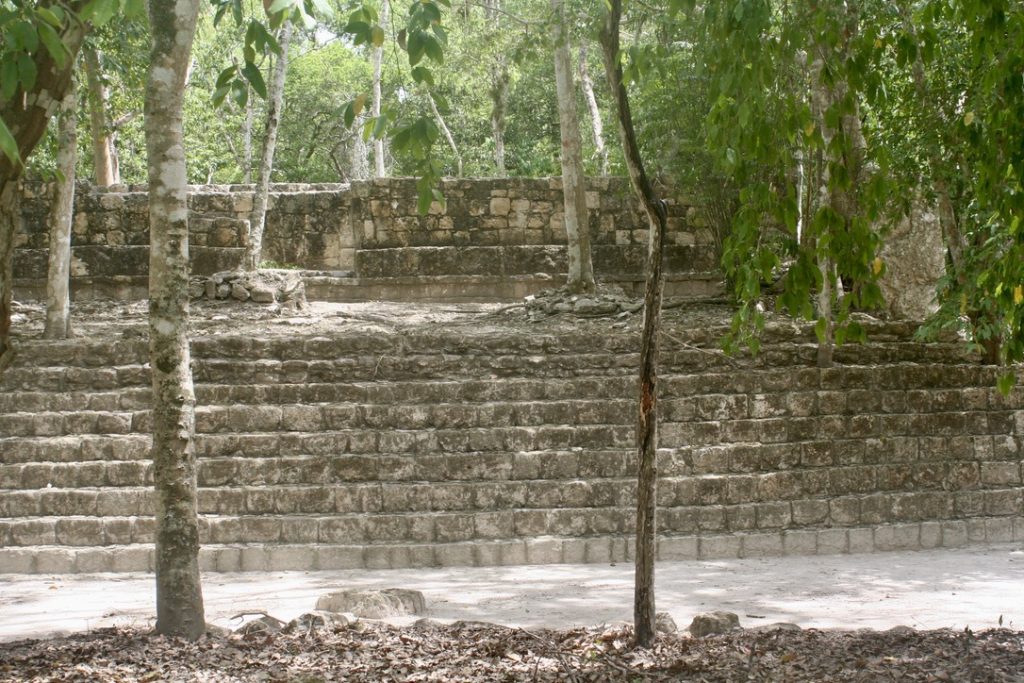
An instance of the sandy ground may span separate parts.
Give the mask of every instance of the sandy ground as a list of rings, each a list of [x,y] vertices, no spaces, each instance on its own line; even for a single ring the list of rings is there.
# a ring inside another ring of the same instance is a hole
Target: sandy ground
[[[687,626],[695,613],[719,609],[737,612],[744,627],[787,621],[808,628],[890,628],[900,624],[920,629],[997,627],[1024,628],[1024,549],[1020,543],[963,549],[857,555],[660,563],[656,579],[659,611],[668,611],[681,627]],[[239,612],[262,610],[285,621],[313,608],[320,594],[345,588],[411,588],[425,593],[429,617],[441,620],[478,620],[527,628],[584,626],[631,620],[632,565],[570,565],[406,570],[205,574],[204,590],[208,621],[227,628],[240,626]],[[141,574],[29,576],[0,576],[0,640],[44,637],[114,625],[147,626],[153,622],[155,589],[152,576]]]

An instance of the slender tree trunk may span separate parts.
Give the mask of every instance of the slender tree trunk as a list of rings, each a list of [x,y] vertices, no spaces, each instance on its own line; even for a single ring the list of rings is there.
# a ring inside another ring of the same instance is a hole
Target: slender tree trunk
[[[641,340],[639,384],[640,390],[637,432],[638,467],[634,611],[634,637],[636,646],[649,647],[656,636],[655,578],[657,473],[656,460],[658,437],[657,386],[658,341],[663,285],[662,253],[667,219],[666,205],[655,193],[644,168],[637,141],[619,58],[619,29],[622,9],[621,0],[611,0],[601,34],[605,69],[617,116],[620,137],[633,190],[641,202],[649,222],[649,243],[643,326]]]
[[[70,336],[70,294],[69,287],[73,209],[75,192],[75,169],[77,158],[77,103],[76,89],[73,83],[62,102],[59,117],[57,168],[61,176],[56,182],[49,217],[49,242],[46,314],[44,337],[50,339],[64,339]]]
[[[242,136],[242,155],[243,175],[242,182],[247,185],[252,183],[252,169],[253,155],[252,132],[254,123],[255,111],[251,89],[249,86],[249,92],[246,101],[244,116],[241,132]]]
[[[503,54],[491,68],[491,82],[490,93],[492,101],[492,106],[490,118],[494,143],[494,155],[496,177],[507,177],[507,171],[505,157],[505,132],[508,101],[509,73]]]
[[[281,52],[273,66],[268,91],[268,108],[263,149],[255,192],[253,210],[251,214],[248,241],[242,267],[250,271],[257,270],[261,259],[267,207],[268,206],[270,177],[272,172],[286,76],[289,44],[293,28],[289,20],[281,26],[278,38]]]
[[[585,41],[581,41],[579,52],[579,71],[581,87],[586,100],[591,121],[595,147],[600,160],[600,175],[607,175],[609,162],[608,153],[603,134],[603,124],[592,81],[589,75],[587,60],[587,50]]]
[[[379,117],[381,113],[383,53],[383,46],[373,50],[373,86],[371,112],[373,117]],[[373,141],[375,172],[375,177],[382,177],[386,176],[385,161],[384,140],[380,138]],[[382,0],[380,12],[380,22],[383,26],[388,22],[390,13],[390,0]]]
[[[13,291],[13,253],[16,236],[21,220],[19,207],[20,191],[18,186],[24,160],[28,158],[44,133],[50,119],[56,111],[70,84],[75,61],[83,39],[89,27],[76,19],[67,20],[59,32],[61,39],[68,51],[68,56],[63,65],[58,65],[46,49],[38,49],[32,57],[36,73],[35,84],[28,93],[19,86],[10,100],[0,100],[0,118],[6,123],[15,141],[21,159],[13,161],[0,153],[0,376],[14,356],[10,335]],[[73,0],[62,6],[65,12],[77,13],[86,4],[85,0]]]
[[[363,138],[361,132],[366,119],[365,115],[360,115],[356,120],[353,129],[352,143],[349,151],[350,177],[353,179],[367,179],[371,177],[368,149],[366,143]]]
[[[94,181],[98,186],[109,186],[120,182],[116,151],[112,136],[112,129],[108,116],[109,105],[107,87],[103,84],[99,55],[93,47],[87,45],[82,48],[89,95],[90,123],[93,153]]]
[[[561,142],[561,161],[564,202],[564,222],[567,238],[568,270],[567,290],[574,292],[593,292],[596,288],[591,256],[588,214],[577,109],[569,51],[568,31],[565,15],[564,0],[551,0],[551,7],[556,18],[554,59]]]
[[[156,539],[157,633],[195,639],[205,632],[204,610],[198,563],[199,541],[195,450],[194,446],[195,400],[190,362],[189,325],[189,277],[188,192],[182,124],[182,101],[200,0],[169,0],[148,2],[152,41],[149,73],[145,96],[145,128],[148,162],[150,230],[150,356],[152,380],[153,459],[156,488]]]
[[[462,177],[463,173],[463,165],[462,158],[451,132],[436,105],[434,98],[428,93],[428,98],[432,112],[436,119],[456,159],[457,171],[457,177]]]
[[[490,118],[494,148],[495,175],[502,178],[507,176],[505,157],[505,133],[509,83],[510,77],[506,55],[500,52],[495,57],[489,69],[490,74],[490,87],[489,92],[492,103]],[[484,0],[484,15],[492,35],[497,35],[501,29],[499,23],[501,0]],[[467,16],[469,7],[467,2]]]
[[[20,207],[20,185],[16,179],[0,184],[0,377],[13,360],[15,351],[11,337],[11,320],[13,301],[13,258],[15,237],[21,224]]]

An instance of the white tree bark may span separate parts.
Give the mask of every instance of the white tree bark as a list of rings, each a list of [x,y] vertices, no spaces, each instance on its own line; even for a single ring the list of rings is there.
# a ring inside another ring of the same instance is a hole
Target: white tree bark
[[[505,131],[508,100],[509,72],[504,60],[504,56],[500,56],[497,63],[491,66],[491,85],[490,92],[492,100],[491,120],[492,134],[494,141],[494,156],[496,177],[505,177],[507,173],[505,154]]]
[[[432,112],[436,119],[442,132],[446,139],[456,159],[456,173],[457,177],[462,177],[463,173],[463,163],[462,158],[452,134],[440,112],[432,95],[428,93],[427,95]]]
[[[156,553],[157,633],[196,639],[205,632],[204,609],[198,563],[199,542],[196,467],[194,442],[195,402],[190,361],[189,324],[189,277],[188,192],[182,124],[182,102],[200,0],[152,0],[148,3],[151,31],[151,57],[145,96],[145,128],[148,163],[150,232],[150,358],[152,378],[153,459],[156,488]]]
[[[608,153],[603,134],[603,123],[594,91],[593,83],[589,75],[587,63],[587,51],[585,41],[581,41],[579,51],[579,71],[581,87],[585,97],[591,121],[595,147],[600,160],[600,175],[607,175],[609,162]]]
[[[564,223],[566,231],[569,269],[567,287],[571,292],[590,292],[596,288],[590,250],[589,224],[579,128],[572,69],[569,52],[568,30],[565,17],[564,0],[551,0],[551,7],[555,16],[555,42],[554,59],[561,142],[561,160],[564,200]]]
[[[75,169],[77,158],[77,112],[78,106],[76,89],[73,83],[62,102],[58,118],[58,134],[57,169],[62,177],[57,179],[49,215],[49,243],[46,312],[44,337],[50,339],[64,339],[70,336],[70,294],[69,287],[73,209],[75,190]]]
[[[99,56],[96,50],[87,44],[82,48],[89,95],[90,122],[93,153],[94,181],[96,185],[107,186],[120,183],[119,161],[112,133],[112,127],[108,116],[109,106],[109,98],[107,89],[103,82]]]
[[[349,163],[350,169],[349,178],[360,180],[371,178],[371,174],[369,164],[369,151],[361,132],[366,119],[365,115],[360,115],[356,119],[353,129],[354,132],[351,139],[351,145],[349,148]]]
[[[371,113],[373,117],[379,117],[381,113],[382,89],[381,85],[383,61],[383,47],[373,49],[373,83]],[[375,177],[382,177],[386,176],[385,161],[384,139],[380,138],[373,141],[375,172]],[[388,22],[390,14],[390,0],[382,0],[379,19],[382,26]]]
[[[290,21],[286,21],[280,28],[278,37],[281,53],[273,66],[268,89],[268,107],[264,142],[254,199],[254,205],[250,218],[250,226],[247,245],[242,267],[251,271],[258,269],[261,260],[266,214],[268,204],[270,178],[272,171],[287,69],[288,51],[293,28]]]

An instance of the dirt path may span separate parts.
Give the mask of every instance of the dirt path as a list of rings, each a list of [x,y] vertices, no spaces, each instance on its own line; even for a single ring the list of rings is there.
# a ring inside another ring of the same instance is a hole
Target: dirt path
[[[719,609],[736,612],[746,628],[774,622],[793,622],[805,628],[890,628],[900,624],[920,629],[951,628],[995,628],[1002,616],[1004,627],[1024,627],[1024,550],[1020,543],[953,550],[699,562],[660,563],[657,569],[658,609],[666,611],[684,628],[695,613]],[[349,587],[418,589],[425,594],[430,617],[445,620],[477,620],[527,628],[568,628],[631,620],[632,566],[619,564],[367,571],[206,574],[203,580],[208,620],[224,627],[238,627],[232,616],[247,610],[263,610],[285,621],[312,609],[319,594]],[[154,614],[154,583],[150,575],[5,576],[0,582],[0,640],[47,636],[117,625],[149,626]]]

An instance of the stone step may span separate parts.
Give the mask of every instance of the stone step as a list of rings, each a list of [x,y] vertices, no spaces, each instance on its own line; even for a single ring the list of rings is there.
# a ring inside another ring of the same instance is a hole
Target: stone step
[[[982,366],[966,365],[932,368],[911,363],[885,367],[845,367],[843,371],[807,369],[777,369],[746,373],[662,374],[658,381],[662,404],[682,416],[692,413],[683,403],[691,402],[694,416],[716,416],[726,404],[733,413],[739,403],[748,403],[747,416],[788,415],[800,416],[812,409],[822,410],[826,402],[833,413],[931,411],[939,408],[1021,406],[1024,389],[1018,388],[1005,397],[993,386],[998,369]],[[632,396],[636,389],[636,378],[626,375],[564,378],[506,378],[499,382],[471,378],[410,381],[328,382],[261,384],[195,384],[198,405],[259,405],[351,403],[367,404],[448,403],[471,404],[505,401],[552,401],[581,395],[594,399],[620,399]],[[51,391],[37,389],[13,390],[0,394],[0,414],[20,412],[137,411],[149,408],[149,385],[105,389],[103,385],[116,383],[108,373],[98,373],[100,388],[68,391],[58,387]],[[47,369],[22,374],[48,374]],[[929,390],[905,388],[926,385]],[[671,400],[677,400],[676,408],[668,407]]]
[[[635,548],[632,533],[577,537],[551,536],[443,543],[379,543],[369,544],[285,543],[205,544],[200,550],[200,570],[217,572],[364,569],[388,569],[455,566],[510,566],[527,564],[590,563],[623,563],[632,561]],[[737,559],[790,555],[800,556],[959,547],[972,543],[1003,543],[1024,541],[1024,516],[981,519],[927,521],[876,525],[725,533],[719,532],[660,534],[657,543],[658,561]],[[0,573],[44,574],[154,571],[153,546],[147,542],[96,547],[42,545],[0,548]]]
[[[457,248],[438,246],[407,246],[356,250],[355,267],[359,277],[378,278],[382,277],[466,275],[520,275],[542,273],[563,278],[568,269],[567,254],[565,245],[541,244],[498,246],[461,246]],[[647,257],[645,244],[617,245],[595,244],[591,247],[594,270],[598,276],[643,273]],[[666,245],[664,256],[666,273],[708,272],[717,269],[717,260],[712,245]]]
[[[77,245],[71,247],[71,259],[77,265],[74,275],[112,277],[117,276],[142,276],[148,274],[150,250],[148,245]],[[189,249],[190,271],[197,276],[239,268],[245,251],[244,247],[209,247],[192,244]],[[21,248],[14,251],[14,274],[20,279],[46,279],[49,249],[45,248],[27,249]]]
[[[975,469],[953,459],[939,462],[891,466],[833,466],[783,472],[662,476],[658,496],[664,528],[682,530],[682,524],[696,524],[699,529],[721,524],[788,527],[849,518],[866,523],[958,516],[996,516],[1023,513],[1020,463],[991,463]],[[458,511],[473,515],[521,509],[601,509],[613,507],[632,508],[636,494],[632,477],[533,479],[526,472],[510,473],[514,478],[490,481],[354,481],[328,478],[316,485],[224,486],[198,489],[198,505],[200,513],[226,515],[388,514],[393,513],[424,514],[440,511]],[[152,516],[155,493],[149,485],[97,488],[45,488],[29,490],[2,490],[0,524],[29,522],[40,517]]]

